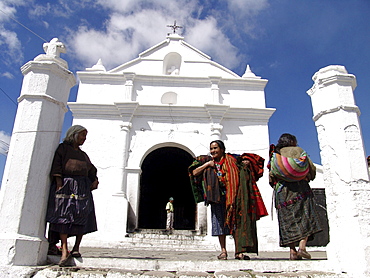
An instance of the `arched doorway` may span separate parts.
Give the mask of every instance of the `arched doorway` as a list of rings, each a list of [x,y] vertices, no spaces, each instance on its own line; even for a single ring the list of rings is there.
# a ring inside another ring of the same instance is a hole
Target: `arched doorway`
[[[139,213],[138,224],[139,228],[144,229],[165,229],[166,225],[166,212],[165,207],[169,197],[173,197],[175,210],[174,219],[174,228],[178,230],[195,230],[195,221],[196,205],[193,197],[188,174],[188,166],[192,163],[193,159],[191,155],[182,149],[175,147],[162,147],[151,152],[145,159],[142,164],[142,173],[140,179]]]

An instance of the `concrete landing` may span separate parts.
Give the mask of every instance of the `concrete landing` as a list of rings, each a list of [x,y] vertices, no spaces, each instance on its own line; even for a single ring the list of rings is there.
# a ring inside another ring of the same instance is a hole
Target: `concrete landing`
[[[35,278],[66,277],[82,278],[95,277],[109,278],[132,277],[142,278],[157,277],[180,277],[184,278],[211,277],[223,278],[240,277],[282,277],[318,277],[323,278],[328,277],[332,278],[336,277],[347,278],[345,274],[330,272],[327,268],[326,253],[321,251],[311,252],[312,260],[290,261],[288,252],[261,252],[258,256],[252,253],[250,261],[243,261],[235,260],[232,255],[227,261],[216,260],[217,252],[203,251],[164,251],[142,250],[130,250],[119,248],[95,248],[85,247],[80,250],[83,257],[70,259],[70,266],[61,268],[56,265],[61,257],[57,256],[48,256],[50,265],[35,267],[0,267],[0,277],[31,277]]]

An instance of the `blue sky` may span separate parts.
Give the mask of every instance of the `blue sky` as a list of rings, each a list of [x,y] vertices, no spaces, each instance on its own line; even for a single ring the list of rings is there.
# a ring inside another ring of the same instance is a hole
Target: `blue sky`
[[[313,84],[312,77],[315,72],[328,65],[344,65],[349,73],[354,74],[358,80],[354,98],[362,113],[360,118],[366,152],[370,153],[370,19],[370,1],[366,0],[233,0],[216,1],[178,0],[81,0],[77,1],[63,0],[46,1],[28,0],[1,0],[0,8],[0,140],[8,142],[11,135],[23,77],[20,71],[21,66],[43,52],[42,44],[57,36],[67,47],[67,53],[60,56],[69,63],[69,69],[74,72],[93,66],[100,57],[108,70],[135,58],[142,51],[162,41],[171,30],[165,26],[175,21],[183,27],[179,32],[187,42],[211,56],[213,60],[242,76],[248,63],[256,75],[269,80],[265,90],[267,107],[278,109],[269,121],[270,142],[275,144],[281,133],[288,132],[296,135],[300,146],[306,149],[313,161],[320,164],[320,156],[316,130],[312,117],[311,101],[306,92]],[[66,113],[63,134],[71,124],[71,113]],[[0,153],[0,178],[2,177],[6,156]],[[75,101],[77,89],[76,85],[71,91],[69,101]],[[18,24],[15,20],[32,30],[37,36]]]

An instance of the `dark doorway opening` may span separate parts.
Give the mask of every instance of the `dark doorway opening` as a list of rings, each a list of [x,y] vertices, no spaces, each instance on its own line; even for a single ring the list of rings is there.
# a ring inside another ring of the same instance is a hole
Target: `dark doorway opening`
[[[142,173],[140,179],[140,190],[139,207],[138,224],[141,229],[166,229],[166,212],[165,208],[169,198],[174,197],[174,228],[178,230],[195,230],[195,224],[196,206],[193,195],[188,174],[188,169],[194,158],[188,153],[180,148],[172,147],[164,147],[155,150],[148,155],[143,162],[141,169]]]

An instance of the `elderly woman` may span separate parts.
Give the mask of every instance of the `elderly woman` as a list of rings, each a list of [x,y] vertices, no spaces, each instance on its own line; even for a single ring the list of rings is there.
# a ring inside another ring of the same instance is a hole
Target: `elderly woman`
[[[276,146],[271,145],[270,150],[270,161],[268,167],[270,170],[269,176],[270,184],[275,190],[275,206],[277,210],[279,226],[280,246],[285,247],[290,247],[290,260],[299,260],[303,258],[311,259],[311,255],[306,250],[306,244],[309,239],[313,238],[314,234],[322,230],[319,221],[319,217],[315,209],[314,195],[309,185],[309,181],[314,179],[316,174],[316,169],[304,150],[297,145],[297,140],[295,136],[287,133],[281,135]],[[297,244],[299,248],[297,252],[296,248]]]
[[[49,222],[49,244],[55,243],[55,234],[61,239],[62,254],[59,265],[64,267],[70,257],[80,257],[79,248],[83,235],[97,230],[93,198],[91,191],[97,188],[98,185],[97,170],[90,160],[86,153],[81,150],[79,146],[83,145],[86,139],[87,129],[79,125],[74,125],[68,129],[64,141],[58,147],[55,153],[51,169],[51,175],[52,183],[50,191],[47,215],[47,222]],[[75,245],[69,254],[66,240],[70,236],[76,236]]]
[[[254,154],[232,155],[225,152],[225,146],[222,141],[217,140],[210,143],[210,152],[211,156],[198,156],[189,169],[195,200],[197,202],[205,201],[205,205],[211,205],[212,230],[212,236],[218,236],[221,249],[221,253],[217,258],[221,260],[227,260],[226,239],[226,235],[233,234],[235,245],[235,259],[248,260],[249,256],[245,255],[244,252],[254,253],[258,253],[258,248],[256,222],[260,217],[268,215],[259,191],[256,182],[263,174],[263,170],[264,158]]]

